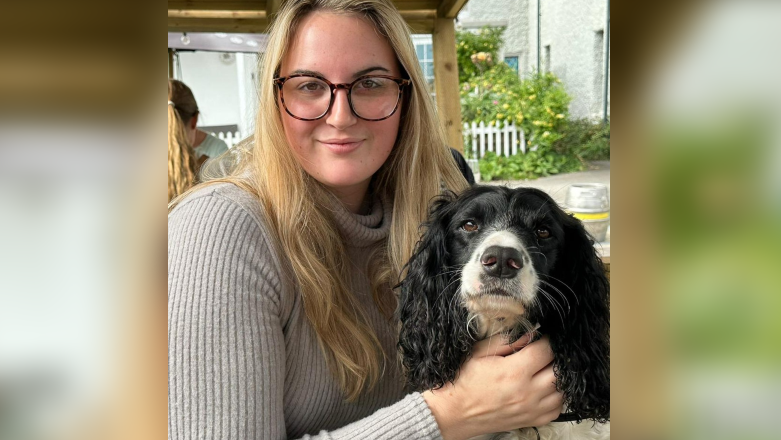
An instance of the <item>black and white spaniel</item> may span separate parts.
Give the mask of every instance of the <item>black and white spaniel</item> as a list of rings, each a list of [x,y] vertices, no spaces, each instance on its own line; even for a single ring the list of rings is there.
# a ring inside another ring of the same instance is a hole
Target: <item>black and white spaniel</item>
[[[433,203],[424,234],[408,264],[408,273],[401,283],[398,312],[401,323],[399,345],[410,388],[416,390],[438,388],[454,380],[460,367],[470,355],[474,342],[499,333],[507,333],[513,341],[525,333],[538,331],[550,336],[558,389],[564,393],[566,414],[560,420],[574,420],[579,424],[555,422],[536,432],[521,429],[517,434],[537,438],[538,433],[551,438],[609,438],[609,415],[609,285],[603,265],[594,248],[593,243],[580,221],[567,214],[545,192],[530,188],[513,189],[497,186],[474,186],[458,196],[449,192]],[[599,423],[578,423],[590,418]]]

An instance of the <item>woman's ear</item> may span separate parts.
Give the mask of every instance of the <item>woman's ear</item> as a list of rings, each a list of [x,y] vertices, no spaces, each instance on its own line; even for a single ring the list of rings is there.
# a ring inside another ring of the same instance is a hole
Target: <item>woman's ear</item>
[[[199,115],[199,113],[194,114],[187,125],[190,130],[194,130],[196,129]]]

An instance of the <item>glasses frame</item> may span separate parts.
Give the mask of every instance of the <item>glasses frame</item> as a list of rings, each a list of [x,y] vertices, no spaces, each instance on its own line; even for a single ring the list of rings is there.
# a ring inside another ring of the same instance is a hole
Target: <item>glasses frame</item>
[[[353,114],[360,119],[367,121],[381,121],[389,118],[394,115],[399,106],[405,87],[411,84],[411,80],[398,78],[385,75],[368,75],[362,76],[350,83],[341,83],[335,84],[320,76],[309,74],[294,74],[284,77],[278,77],[273,79],[273,83],[278,86],[280,99],[286,112],[293,118],[304,121],[315,121],[324,117],[331,109],[335,99],[335,91],[339,89],[345,89],[347,93],[348,103]],[[383,78],[391,80],[397,83],[399,87],[399,93],[395,107],[389,115],[385,117],[377,119],[370,119],[360,116],[354,109],[351,97],[351,91],[353,86],[357,83],[368,78]],[[294,115],[287,107],[284,99],[283,86],[286,81],[298,77],[310,77],[319,79],[329,85],[331,94],[329,104],[326,110],[319,116],[315,118],[304,118]]]

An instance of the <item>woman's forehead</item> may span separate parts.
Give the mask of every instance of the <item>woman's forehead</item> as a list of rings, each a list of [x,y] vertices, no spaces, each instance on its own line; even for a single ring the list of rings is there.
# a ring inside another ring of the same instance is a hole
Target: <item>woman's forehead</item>
[[[399,75],[398,63],[395,52],[386,39],[380,35],[369,20],[353,14],[339,14],[317,11],[306,15],[299,24],[281,64],[281,75],[287,75],[297,70],[320,72],[331,81],[347,81],[356,73],[372,67],[379,67],[388,70],[382,74]]]

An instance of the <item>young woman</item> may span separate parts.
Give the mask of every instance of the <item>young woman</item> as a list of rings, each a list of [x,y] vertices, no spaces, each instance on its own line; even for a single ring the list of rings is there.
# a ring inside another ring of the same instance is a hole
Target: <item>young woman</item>
[[[551,349],[544,338],[517,352],[498,339],[481,342],[454,385],[422,393],[406,393],[396,352],[397,323],[393,321],[394,295],[392,290],[419,237],[419,224],[426,216],[428,203],[445,188],[458,191],[467,186],[445,144],[405,23],[389,0],[289,0],[282,6],[272,28],[260,72],[260,97],[257,130],[253,143],[242,148],[239,164],[230,176],[200,186],[172,202],[169,220],[169,438],[258,439],[262,438],[459,439],[490,432],[547,423],[561,412],[561,395],[555,391]]]
[[[168,198],[169,202],[175,197],[181,194],[196,182],[198,170],[205,161],[218,156],[228,150],[226,143],[213,135],[197,129],[198,118],[200,113],[194,96],[190,88],[180,81],[169,79],[168,84]]]

